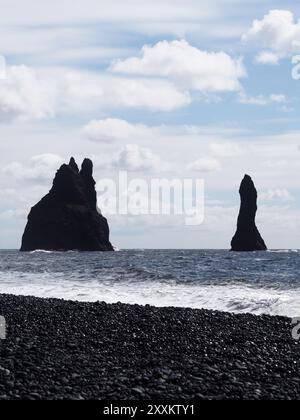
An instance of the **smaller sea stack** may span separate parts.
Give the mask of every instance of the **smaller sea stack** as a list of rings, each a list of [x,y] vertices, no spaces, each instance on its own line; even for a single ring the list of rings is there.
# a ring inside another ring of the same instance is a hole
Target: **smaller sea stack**
[[[239,192],[241,197],[241,203],[240,212],[238,218],[237,231],[231,242],[232,251],[241,252],[262,251],[266,251],[267,247],[256,226],[255,220],[257,209],[257,191],[253,182],[249,175],[246,174],[241,184]]]
[[[48,194],[37,204],[32,208],[28,217],[28,222],[23,237],[22,242],[21,251],[46,250],[57,251],[67,251],[71,250],[86,251],[113,251],[113,247],[109,240],[109,227],[107,221],[101,214],[97,207],[97,198],[95,186],[96,183],[93,177],[93,164],[91,160],[85,158],[80,171],[73,157],[68,164],[65,164],[57,171],[52,188]]]

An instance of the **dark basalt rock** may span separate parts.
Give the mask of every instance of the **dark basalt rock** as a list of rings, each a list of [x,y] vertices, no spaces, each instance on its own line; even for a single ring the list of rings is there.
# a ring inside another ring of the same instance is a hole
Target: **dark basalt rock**
[[[80,171],[74,159],[75,158],[71,158],[70,163],[62,165],[56,174],[52,188],[48,194],[36,205],[32,208],[28,218],[28,222],[23,237],[22,242],[21,251],[31,251],[39,249],[44,250],[50,250],[65,251],[69,250],[90,251],[113,251],[113,247],[109,240],[109,229],[107,221],[100,213],[97,207],[97,199],[95,187],[95,182],[93,178],[93,164],[91,160],[85,158]]]
[[[268,249],[258,230],[255,223],[255,219],[257,210],[257,191],[253,182],[250,176],[245,175],[240,187],[241,205],[239,216],[238,218],[237,231],[231,243],[232,251],[244,252],[251,251],[264,251]]]

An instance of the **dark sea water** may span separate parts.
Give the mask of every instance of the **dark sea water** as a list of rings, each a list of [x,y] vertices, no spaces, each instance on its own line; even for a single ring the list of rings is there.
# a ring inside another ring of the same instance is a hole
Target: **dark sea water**
[[[0,293],[60,298],[84,301],[105,301],[109,303],[118,302],[144,304],[212,309],[235,312],[249,312],[257,314],[265,313],[275,315],[300,316],[300,251],[274,251],[255,253],[232,253],[228,251],[196,250],[129,250],[112,253],[85,253],[73,252],[63,253],[38,251],[31,253],[20,253],[16,251],[0,251]]]

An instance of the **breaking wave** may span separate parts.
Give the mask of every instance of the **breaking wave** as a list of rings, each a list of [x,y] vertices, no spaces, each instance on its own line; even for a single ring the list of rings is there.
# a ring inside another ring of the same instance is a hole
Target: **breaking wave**
[[[84,301],[105,301],[109,303],[121,302],[133,304],[201,308],[242,313],[281,315],[295,317],[300,315],[300,252],[282,250],[265,253],[236,254],[225,251],[121,251],[117,253],[56,253],[39,250],[32,253],[19,253],[15,251],[0,251],[0,293],[13,294]]]

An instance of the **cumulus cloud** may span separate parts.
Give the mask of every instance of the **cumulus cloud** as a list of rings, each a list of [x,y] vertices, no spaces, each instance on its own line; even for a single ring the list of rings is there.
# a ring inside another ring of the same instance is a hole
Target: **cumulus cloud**
[[[257,64],[272,65],[276,65],[279,63],[279,59],[280,59],[278,55],[270,51],[262,51],[255,57],[255,61]]]
[[[204,92],[228,92],[237,91],[241,89],[240,79],[246,76],[246,72],[241,59],[236,59],[223,52],[206,52],[192,46],[185,40],[175,41],[163,41],[159,42],[153,46],[144,46],[139,57],[133,57],[117,61],[111,66],[111,70],[116,73],[170,78],[169,79],[182,89],[193,90]]]
[[[0,90],[0,119],[36,119],[51,118],[63,114],[81,114],[101,109],[114,108],[142,108],[154,111],[163,111],[167,112],[188,105],[191,101],[189,94],[180,90],[167,80],[139,79],[118,77],[111,75],[89,71],[72,70],[65,68],[55,68],[33,69],[26,66],[8,66],[5,80],[1,81]]]
[[[161,161],[159,156],[155,155],[151,150],[147,148],[141,147],[135,144],[128,144],[113,161],[113,166],[119,169],[131,171],[157,171],[160,167]]]
[[[192,163],[188,165],[187,169],[192,171],[201,172],[213,172],[221,170],[221,166],[220,162],[216,159],[210,158],[201,158]]]
[[[155,111],[163,111],[167,112],[189,105],[191,102],[191,98],[189,94],[176,88],[174,84],[166,80],[134,79],[115,77],[110,77],[106,76],[102,81],[101,87],[103,88],[102,106],[107,106],[112,108],[116,107],[139,108],[143,108]]]
[[[259,198],[263,201],[271,201],[278,200],[285,201],[289,201],[293,200],[293,198],[290,193],[287,189],[276,189],[274,190],[270,189],[260,194]]]
[[[158,129],[149,127],[143,124],[134,124],[130,123],[125,120],[113,118],[106,118],[108,119],[96,120],[92,120],[84,127],[83,132],[85,136],[91,140],[99,142],[112,142],[118,140],[140,140],[152,138],[155,133]]]
[[[265,62],[265,64],[275,64],[281,58],[300,52],[300,21],[296,19],[292,12],[287,10],[272,10],[260,20],[254,20],[251,27],[248,32],[243,35],[242,39],[246,42],[251,42],[260,47],[269,50],[260,53],[256,59],[261,63]]]
[[[5,76],[1,82],[0,87],[0,118],[10,118],[16,116],[25,119],[29,117],[37,119],[48,117],[53,117],[55,113],[55,104],[54,93],[46,82],[46,81],[39,77],[35,71],[25,66],[7,66]]]
[[[185,41],[162,41],[152,47],[148,46],[143,47],[141,58],[134,57],[115,62],[111,67],[111,71],[99,72],[58,67],[33,68],[26,66],[7,66],[6,77],[0,84],[0,120],[11,120],[16,119],[23,120],[53,118],[66,115],[79,115],[110,109],[129,108],[168,112],[190,105],[192,101],[191,91],[199,91],[204,95],[222,92],[241,91],[240,79],[245,75],[245,69],[240,59],[234,59],[224,52],[211,53],[203,51],[191,46]],[[95,121],[93,127],[88,130],[95,130]]]
[[[64,162],[63,158],[57,155],[53,154],[40,154],[32,157],[28,165],[25,165],[19,162],[14,162],[4,167],[2,171],[16,179],[16,180],[33,181],[42,183],[47,182],[52,178],[59,166],[63,164]]]

